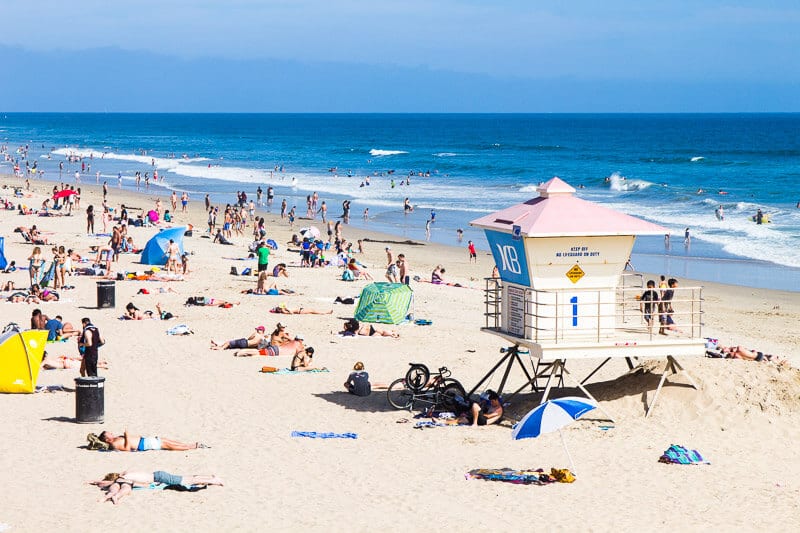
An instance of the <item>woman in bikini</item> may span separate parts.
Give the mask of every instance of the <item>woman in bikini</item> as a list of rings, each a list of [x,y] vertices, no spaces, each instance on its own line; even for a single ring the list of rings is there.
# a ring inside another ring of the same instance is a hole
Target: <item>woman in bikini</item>
[[[41,301],[58,301],[60,297],[58,293],[54,291],[47,289],[41,289],[38,284],[34,284],[31,288],[31,297],[32,297]]]
[[[290,367],[291,371],[308,371],[314,368],[312,359],[314,352],[314,347],[307,347],[295,354],[292,360]]]
[[[42,252],[40,246],[35,246],[29,258],[29,273],[31,285],[33,285],[39,282],[41,269],[45,262],[44,258],[42,256]]]
[[[370,324],[361,326],[359,321],[353,318],[344,323],[344,330],[340,332],[341,335],[346,336],[375,336],[399,338],[399,333],[392,330],[379,330]]]
[[[301,307],[294,309],[288,308],[283,302],[277,306],[269,310],[271,313],[284,314],[308,314],[323,315],[332,314],[334,310],[326,311],[318,311],[313,309],[309,309]]]

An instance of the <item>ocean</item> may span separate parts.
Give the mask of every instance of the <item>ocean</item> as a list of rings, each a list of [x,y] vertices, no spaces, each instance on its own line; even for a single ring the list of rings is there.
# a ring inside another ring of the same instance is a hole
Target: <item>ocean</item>
[[[638,238],[632,260],[638,270],[748,286],[800,290],[800,114],[113,114],[9,113],[0,115],[0,139],[12,160],[21,158],[22,147],[28,146],[28,165],[36,164],[45,180],[71,182],[80,164],[66,162],[66,154],[82,155],[92,168],[80,178],[84,183],[107,182],[113,190],[120,172],[124,188],[134,188],[134,172],[157,172],[164,177],[149,193],[168,195],[170,189],[189,192],[193,202],[209,193],[214,203],[234,203],[236,191],[243,190],[254,200],[256,187],[275,187],[274,213],[284,198],[304,217],[307,196],[316,191],[327,204],[330,217],[340,216],[342,200],[352,200],[350,224],[415,239],[426,240],[426,222],[435,211],[429,240],[464,247],[470,239],[486,250],[485,236],[467,224],[479,216],[537,196],[536,186],[556,175],[576,188],[579,197],[661,224],[672,232],[669,247],[661,237]],[[751,219],[760,208],[771,222],[759,225]],[[2,161],[0,172],[12,173],[13,161]],[[403,202],[408,197],[415,211],[404,215]],[[693,239],[684,247],[683,234],[688,226]],[[457,241],[457,229],[463,229],[463,241]],[[725,217],[716,216],[720,205]]]

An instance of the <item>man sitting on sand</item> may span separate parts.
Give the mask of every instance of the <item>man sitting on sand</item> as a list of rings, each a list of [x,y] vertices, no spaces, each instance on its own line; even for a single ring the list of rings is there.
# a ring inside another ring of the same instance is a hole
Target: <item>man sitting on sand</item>
[[[149,451],[154,450],[183,451],[208,447],[204,444],[197,442],[189,444],[184,443],[170,439],[158,437],[152,437],[134,436],[125,430],[122,436],[117,436],[108,431],[103,431],[99,436],[100,440],[110,445],[113,450],[122,451]]]
[[[112,501],[115,505],[124,497],[132,493],[133,487],[149,487],[154,484],[185,489],[212,485],[223,486],[223,480],[214,475],[177,475],[162,471],[149,472],[133,471],[126,471],[121,473],[109,473],[103,479],[89,482],[89,484],[95,485],[106,491],[106,495],[101,501]]]

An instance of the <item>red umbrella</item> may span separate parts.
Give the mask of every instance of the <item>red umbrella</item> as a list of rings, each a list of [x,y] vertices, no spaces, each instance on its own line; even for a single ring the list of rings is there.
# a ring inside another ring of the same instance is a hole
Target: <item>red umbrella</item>
[[[69,189],[65,189],[57,192],[53,195],[53,199],[58,199],[77,194],[77,191]]]

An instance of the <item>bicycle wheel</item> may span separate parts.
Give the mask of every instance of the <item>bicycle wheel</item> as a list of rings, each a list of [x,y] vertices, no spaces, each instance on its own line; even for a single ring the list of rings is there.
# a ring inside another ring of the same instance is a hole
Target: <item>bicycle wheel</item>
[[[397,409],[410,409],[414,397],[413,393],[406,385],[406,381],[404,378],[400,378],[392,382],[387,391],[387,397],[390,404]]]
[[[454,411],[461,407],[466,407],[469,402],[467,398],[466,392],[462,385],[456,379],[446,379],[442,385],[440,399],[443,408],[450,411]]]
[[[409,388],[415,392],[419,392],[428,384],[430,377],[429,369],[424,364],[412,364],[407,373],[405,379]]]

